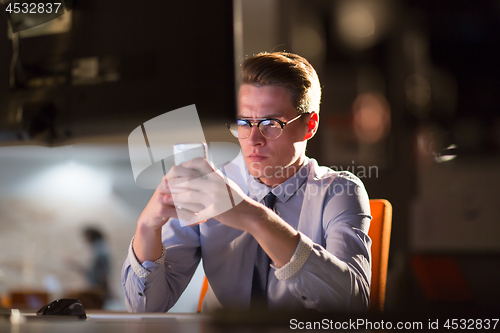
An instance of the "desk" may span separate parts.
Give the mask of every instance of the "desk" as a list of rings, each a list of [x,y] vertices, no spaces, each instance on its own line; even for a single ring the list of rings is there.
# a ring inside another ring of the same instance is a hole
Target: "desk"
[[[275,333],[299,331],[318,332],[346,331],[347,330],[359,332],[393,331],[420,332],[424,331],[441,332],[450,332],[445,324],[454,318],[471,320],[474,318],[483,324],[490,323],[490,331],[497,331],[500,327],[500,322],[497,311],[478,313],[471,311],[462,312],[458,311],[438,313],[432,313],[388,315],[358,315],[322,314],[311,312],[292,313],[263,311],[259,312],[240,312],[228,310],[217,312],[211,315],[195,314],[148,313],[138,314],[132,314],[124,312],[87,311],[87,320],[81,320],[68,318],[44,316],[39,318],[33,313],[19,313],[0,316],[0,333],[79,333],[83,332],[100,333],[141,333],[155,332],[190,333]],[[396,329],[401,324],[402,329]]]
[[[82,320],[62,317],[54,318],[47,316],[37,317],[35,313],[23,313],[11,315],[11,319],[6,316],[0,319],[0,333],[78,333],[82,332],[103,333],[133,333],[158,332],[187,333],[214,332],[209,330],[210,317],[202,314],[170,314],[166,313],[156,314],[133,314],[122,312],[87,311],[87,320]]]
[[[234,315],[230,313],[227,317],[222,312],[215,316],[191,313],[180,314],[158,313],[145,313],[133,314],[125,312],[115,312],[87,310],[87,319],[75,319],[70,317],[66,318],[61,316],[56,317],[46,316],[38,316],[34,313],[27,312],[19,313],[13,315],[0,317],[0,333],[122,333],[217,333],[221,332],[228,333],[268,333],[290,332],[289,328],[261,322],[258,317],[256,322],[250,319],[247,313]]]

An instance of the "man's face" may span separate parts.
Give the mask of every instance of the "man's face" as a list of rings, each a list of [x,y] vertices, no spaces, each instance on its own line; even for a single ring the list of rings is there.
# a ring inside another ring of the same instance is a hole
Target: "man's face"
[[[304,162],[306,142],[304,138],[308,128],[308,122],[304,118],[309,116],[305,115],[299,119],[285,126],[280,136],[275,139],[269,139],[263,136],[257,126],[252,126],[249,138],[239,139],[245,161],[251,175],[258,178],[268,186],[276,186],[292,176]],[[296,117],[298,113],[291,103],[290,93],[286,88],[278,86],[256,86],[245,84],[240,87],[238,99],[238,114],[237,118],[248,119],[274,118],[286,122]]]

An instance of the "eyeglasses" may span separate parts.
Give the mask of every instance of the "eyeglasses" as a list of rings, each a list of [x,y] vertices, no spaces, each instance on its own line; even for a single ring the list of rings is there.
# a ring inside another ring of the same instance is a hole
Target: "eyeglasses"
[[[248,119],[237,119],[235,123],[228,125],[229,129],[234,136],[239,139],[245,139],[249,137],[253,126],[257,126],[263,136],[269,139],[276,139],[281,135],[283,130],[285,126],[300,118],[303,115],[309,113],[302,113],[296,117],[286,122],[281,121],[277,119],[267,118],[250,120]]]

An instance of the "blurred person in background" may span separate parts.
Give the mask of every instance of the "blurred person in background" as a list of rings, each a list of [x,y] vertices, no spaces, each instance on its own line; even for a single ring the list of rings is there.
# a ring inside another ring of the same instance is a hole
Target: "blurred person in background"
[[[84,266],[72,260],[69,263],[74,269],[85,275],[88,287],[86,290],[73,293],[67,297],[80,299],[85,308],[103,308],[105,303],[111,296],[109,286],[110,264],[110,256],[107,244],[103,232],[95,227],[89,226],[84,228],[82,234],[86,242],[90,247],[92,252],[90,262],[88,266]]]

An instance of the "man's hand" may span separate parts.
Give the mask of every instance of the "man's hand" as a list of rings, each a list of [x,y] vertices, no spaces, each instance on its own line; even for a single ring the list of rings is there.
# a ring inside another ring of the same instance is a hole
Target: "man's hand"
[[[168,184],[167,177],[163,177],[149,202],[139,218],[133,243],[134,252],[137,258],[141,263],[147,260],[154,261],[161,257],[163,246],[161,242],[161,227],[171,218],[177,218],[176,208],[169,202],[171,197],[171,192]]]
[[[233,181],[226,179],[220,172],[214,171],[210,165],[203,159],[193,159],[171,169],[167,175],[172,196],[167,198],[167,202],[183,209],[177,211],[189,222],[200,221],[210,218],[214,218],[227,226],[249,232],[259,243],[265,251],[279,268],[290,260],[297,246],[299,239],[298,232],[271,210],[263,205],[249,198]]]
[[[171,202],[171,194],[166,175],[158,186],[149,202],[143,211],[139,219],[139,224],[144,227],[154,229],[159,229],[171,218],[177,218],[177,214],[175,208]]]
[[[229,180],[220,171],[215,171],[205,159],[197,158],[186,162],[179,166],[172,167],[167,174],[167,178],[169,183],[172,196],[167,198],[167,202],[177,207],[177,211],[179,218],[184,220],[189,224],[203,221],[210,218],[218,218],[227,211],[235,209],[238,204],[245,200],[250,200],[233,181]],[[238,228],[234,223],[232,227]]]

